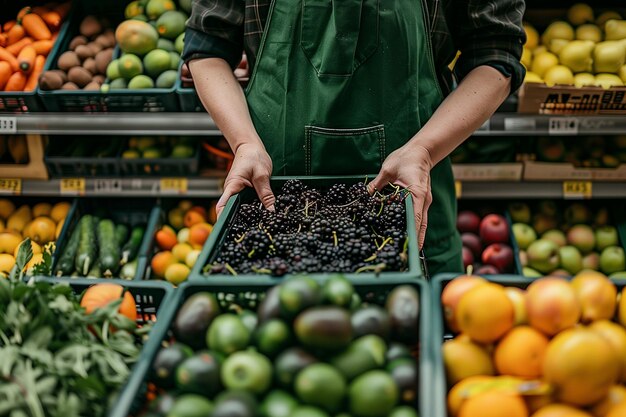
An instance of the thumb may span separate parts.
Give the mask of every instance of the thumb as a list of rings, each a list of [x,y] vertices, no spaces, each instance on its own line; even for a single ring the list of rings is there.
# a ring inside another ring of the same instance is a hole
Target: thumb
[[[381,170],[377,177],[373,180],[367,185],[367,189],[370,195],[375,193],[375,191],[379,191],[385,188],[389,181],[385,172]]]
[[[253,178],[252,182],[258,196],[265,208],[270,211],[274,211],[275,197],[270,186],[269,175],[262,174]]]
[[[223,193],[218,201],[216,205],[216,212],[218,219],[226,205],[229,201],[230,197],[238,193],[243,190],[244,186],[243,184],[235,182],[231,182],[225,186]]]

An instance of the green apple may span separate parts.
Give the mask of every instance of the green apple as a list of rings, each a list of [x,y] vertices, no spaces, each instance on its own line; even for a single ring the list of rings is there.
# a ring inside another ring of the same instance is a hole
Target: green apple
[[[518,245],[520,249],[526,249],[533,242],[538,238],[533,228],[526,224],[522,223],[516,223],[512,225],[513,234]]]
[[[624,251],[621,247],[615,246],[609,246],[603,250],[600,256],[600,267],[601,271],[608,275],[617,272],[621,271],[626,270],[626,257]]]
[[[564,246],[559,249],[559,255],[561,263],[561,267],[571,275],[575,275],[583,269],[582,258],[581,254],[576,247],[572,246]]]
[[[528,265],[532,268],[542,273],[549,273],[558,268],[560,263],[559,252],[559,248],[553,241],[542,239],[538,239],[531,244],[527,249],[528,261]]]
[[[537,234],[540,235],[551,229],[555,229],[558,225],[556,220],[554,216],[547,215],[543,213],[539,213],[533,217],[533,227]]]
[[[528,267],[523,267],[523,271],[522,269],[523,274],[525,277],[534,278],[538,278],[543,277],[543,274],[536,270],[532,268]]]
[[[617,246],[619,242],[617,229],[612,226],[603,226],[595,229],[596,248],[599,252],[610,246]]]
[[[575,246],[583,254],[587,254],[591,252],[595,247],[595,235],[591,227],[585,224],[579,224],[570,228],[567,234],[567,240],[569,244]]]
[[[511,218],[514,223],[523,223],[530,224],[531,220],[531,214],[530,207],[525,203],[519,202],[515,202],[510,204],[508,208]]]
[[[599,266],[600,256],[597,252],[591,252],[583,257],[582,260],[582,265],[583,269],[586,269],[598,271],[599,270]]]
[[[561,247],[566,246],[567,242],[565,234],[561,231],[556,229],[552,229],[547,231],[540,237],[543,239],[549,240],[553,242],[558,246]]]
[[[263,355],[253,351],[241,351],[232,354],[225,360],[221,371],[222,383],[226,388],[236,390],[243,390],[258,394],[262,394],[270,387],[272,380],[272,365],[268,358]]]

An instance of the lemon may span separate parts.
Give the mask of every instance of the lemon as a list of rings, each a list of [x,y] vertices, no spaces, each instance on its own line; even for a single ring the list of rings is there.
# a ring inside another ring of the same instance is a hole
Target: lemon
[[[568,43],[561,51],[559,55],[560,63],[568,67],[575,72],[591,72],[593,63],[592,54],[595,46],[594,42],[590,41],[575,40]]]
[[[585,24],[576,28],[575,32],[575,36],[577,40],[587,40],[595,42],[601,42],[603,36],[602,32],[600,28],[594,24]]]
[[[614,74],[602,73],[596,75],[595,80],[596,78],[596,84],[600,85],[603,89],[608,89],[614,86],[623,86],[624,84],[620,78]]]
[[[556,65],[546,71],[544,78],[545,81],[548,86],[561,85],[570,85],[574,84],[574,76],[571,70],[567,67],[563,65]]]
[[[619,76],[622,81],[622,82],[626,84],[626,65],[624,65],[620,68],[619,72]]]
[[[576,26],[581,25],[588,22],[592,22],[594,19],[594,14],[593,10],[589,5],[582,3],[577,3],[570,8],[567,13],[567,18],[572,24]]]
[[[555,21],[547,27],[543,34],[541,38],[544,45],[550,45],[550,41],[554,39],[573,40],[575,35],[574,30],[571,25],[566,22],[562,21]]]
[[[531,50],[537,47],[539,43],[539,34],[535,28],[531,25],[529,23],[525,22],[523,25],[524,30],[526,34],[526,41],[525,46]]]
[[[602,28],[604,27],[606,23],[610,20],[621,20],[622,16],[618,13],[615,11],[607,11],[599,15],[596,21],[596,25]]]
[[[551,68],[559,64],[558,57],[554,54],[549,52],[545,52],[535,56],[531,66],[531,71],[537,74],[538,76],[543,77],[546,72]]]
[[[521,59],[521,63],[527,68],[530,68],[532,63],[532,51],[524,45]]]
[[[537,75],[537,74],[530,71],[527,71],[524,80],[525,83],[542,83],[544,82],[542,78]]]
[[[592,86],[597,85],[596,80],[593,74],[585,72],[584,73],[580,73],[575,75],[574,78],[574,83],[576,87]]]
[[[622,42],[618,41],[606,41],[597,44],[593,52],[594,66],[595,73],[617,73],[625,63],[626,59],[626,48]]]

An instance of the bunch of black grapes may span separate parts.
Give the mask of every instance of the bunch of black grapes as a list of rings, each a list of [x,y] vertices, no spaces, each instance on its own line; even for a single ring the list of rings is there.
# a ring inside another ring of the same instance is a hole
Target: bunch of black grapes
[[[208,274],[266,274],[276,276],[297,273],[328,273],[339,272],[350,273],[394,271],[404,271],[407,266],[407,244],[405,199],[409,194],[399,187],[391,186],[370,196],[364,183],[358,183],[353,185],[335,184],[326,191],[308,187],[299,180],[287,180],[276,197],[275,211],[267,211],[258,200],[240,206],[215,262],[205,268]]]

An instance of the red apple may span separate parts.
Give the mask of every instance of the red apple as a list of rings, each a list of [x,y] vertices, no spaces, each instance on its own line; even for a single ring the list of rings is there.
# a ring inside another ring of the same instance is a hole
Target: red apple
[[[472,233],[461,233],[461,238],[463,246],[468,248],[472,253],[475,258],[479,259],[481,255],[483,247],[482,243],[480,239],[476,234]]]
[[[512,249],[507,245],[503,244],[495,243],[488,246],[484,251],[482,255],[482,262],[487,265],[491,265],[495,267],[502,272],[507,272],[510,268],[512,266],[514,257]]]
[[[463,245],[462,250],[462,255],[464,267],[465,271],[469,265],[473,265],[474,261],[474,256],[471,250]]]
[[[457,220],[457,230],[461,233],[478,233],[481,220],[479,216],[475,212],[467,210],[465,210],[458,213]]]
[[[489,245],[495,243],[509,243],[509,227],[506,220],[503,216],[496,214],[490,214],[484,218],[480,224],[480,231],[479,235],[484,245]]]
[[[479,275],[496,275],[501,273],[497,268],[492,265],[484,265],[480,267],[474,272],[474,274]]]

